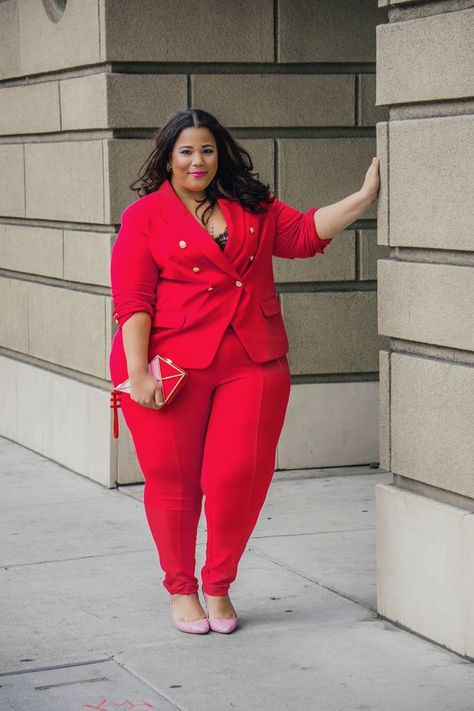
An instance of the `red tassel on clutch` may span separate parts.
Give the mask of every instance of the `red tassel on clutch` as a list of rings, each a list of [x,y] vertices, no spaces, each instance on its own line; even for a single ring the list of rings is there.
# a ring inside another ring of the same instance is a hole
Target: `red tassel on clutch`
[[[110,393],[110,406],[113,410],[114,424],[113,430],[115,439],[119,437],[119,426],[117,408],[121,407],[120,398],[120,392],[115,389]]]

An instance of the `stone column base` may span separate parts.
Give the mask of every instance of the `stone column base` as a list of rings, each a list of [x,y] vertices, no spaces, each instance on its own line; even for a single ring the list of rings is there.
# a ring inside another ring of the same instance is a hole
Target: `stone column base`
[[[376,544],[377,570],[377,611],[385,617],[464,656],[474,659],[474,513],[390,485],[378,484],[376,490],[377,539]]]
[[[143,481],[123,418],[120,411],[120,440],[113,439],[111,427],[110,391],[93,386],[45,369],[8,357],[0,356],[0,391],[2,395],[2,406],[0,410],[0,435],[49,458],[107,487],[115,487],[115,482],[128,483]]]

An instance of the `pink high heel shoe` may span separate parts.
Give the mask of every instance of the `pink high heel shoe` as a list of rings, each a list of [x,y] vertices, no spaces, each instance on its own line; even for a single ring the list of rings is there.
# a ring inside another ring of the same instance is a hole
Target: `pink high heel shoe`
[[[187,633],[199,634],[203,634],[208,633],[210,629],[210,625],[209,621],[207,617],[201,619],[189,621],[177,621],[172,617],[174,623],[178,630]],[[170,612],[172,609],[172,601],[170,596],[169,602]]]
[[[208,611],[207,598],[206,599],[206,612],[211,630],[215,632],[226,634],[232,633],[239,625],[239,620],[237,614],[233,617],[227,618],[223,618],[209,617]]]

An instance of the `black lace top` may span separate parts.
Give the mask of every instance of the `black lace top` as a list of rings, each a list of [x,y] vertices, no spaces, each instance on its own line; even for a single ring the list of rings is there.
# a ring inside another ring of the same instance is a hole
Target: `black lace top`
[[[215,238],[215,241],[223,251],[227,242],[228,235],[228,231],[227,226],[224,231],[219,235]]]

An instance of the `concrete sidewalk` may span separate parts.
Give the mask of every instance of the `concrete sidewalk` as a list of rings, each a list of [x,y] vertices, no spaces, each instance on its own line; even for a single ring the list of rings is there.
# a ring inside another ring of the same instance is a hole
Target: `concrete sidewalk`
[[[111,491],[7,440],[0,439],[2,606],[0,704],[1,711],[70,711],[90,709],[141,709],[201,711],[310,711],[474,711],[474,664],[376,616],[375,535],[375,483],[392,481],[390,473],[359,467],[276,474],[258,524],[240,564],[238,578],[230,591],[242,625],[233,635],[187,635],[177,631],[171,621],[157,556],[144,514],[141,484]],[[205,531],[202,517],[198,540],[197,573],[203,563]]]

